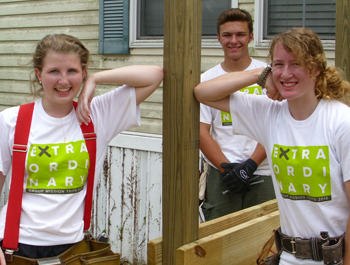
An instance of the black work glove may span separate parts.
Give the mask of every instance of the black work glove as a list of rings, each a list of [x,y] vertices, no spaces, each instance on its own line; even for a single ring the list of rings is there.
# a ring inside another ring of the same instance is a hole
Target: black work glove
[[[225,169],[222,174],[223,178],[222,180],[226,185],[231,192],[235,193],[249,191],[251,190],[250,181],[253,177],[253,173],[257,170],[257,165],[255,161],[250,158],[244,162],[240,163],[221,163],[220,166]]]

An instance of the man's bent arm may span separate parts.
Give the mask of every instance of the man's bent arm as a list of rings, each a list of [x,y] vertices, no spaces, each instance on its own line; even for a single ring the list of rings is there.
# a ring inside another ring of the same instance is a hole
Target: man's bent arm
[[[212,164],[216,167],[217,167],[220,172],[223,172],[224,170],[225,169],[220,166],[221,163],[229,162],[223,153],[220,147],[210,134],[210,129],[211,125],[209,124],[204,123],[200,122],[200,147],[201,151]]]
[[[257,165],[260,165],[263,160],[267,157],[265,149],[259,142],[256,147],[256,148],[253,153],[250,157],[251,159],[255,161]]]

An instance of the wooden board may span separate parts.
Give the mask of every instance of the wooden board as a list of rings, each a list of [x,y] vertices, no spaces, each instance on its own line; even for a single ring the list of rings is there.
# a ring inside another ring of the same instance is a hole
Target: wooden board
[[[277,202],[276,200],[272,200],[262,204],[251,207],[228,215],[203,223],[199,224],[199,237],[200,239],[208,236],[212,234],[217,233],[226,229],[239,225],[254,219],[274,212],[278,210]],[[162,264],[162,238],[158,238],[149,242],[147,251],[148,255],[148,265],[158,265]]]
[[[256,265],[262,251],[265,258],[269,253],[264,251],[264,247],[270,240],[273,237],[275,229],[279,228],[279,211],[274,212],[233,227],[211,235],[181,247],[177,251],[177,260],[176,265],[200,265],[204,264],[241,265]]]

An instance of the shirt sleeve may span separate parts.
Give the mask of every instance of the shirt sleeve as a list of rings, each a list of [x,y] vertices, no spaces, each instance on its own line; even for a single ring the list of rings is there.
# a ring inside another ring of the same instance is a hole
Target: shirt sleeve
[[[105,138],[108,142],[121,132],[140,125],[141,121],[140,112],[140,108],[136,101],[136,97],[135,88],[125,85],[121,87],[97,97],[94,98],[91,104],[91,114],[93,122],[97,132],[103,132]]]
[[[337,154],[341,167],[342,171],[343,179],[344,182],[350,180],[350,162],[349,164],[350,158],[350,139],[349,135],[350,129],[350,118],[347,118],[340,126],[336,132],[335,133],[334,142],[335,140],[335,150]]]
[[[12,164],[12,148],[14,141],[14,134],[17,118],[19,107],[13,107],[15,108],[10,108],[0,112],[0,171],[6,176],[9,172],[11,168]]]
[[[211,107],[208,106],[201,103],[200,104],[200,122],[208,124],[211,124],[212,122],[212,114]]]
[[[268,133],[267,126],[269,122],[270,115],[266,115],[273,104],[273,100],[269,99],[267,96],[261,95],[255,95],[244,93],[234,93],[230,95],[230,110],[233,124],[239,124],[239,126],[232,126],[233,134],[237,135],[244,135],[249,137],[263,144],[267,138]]]

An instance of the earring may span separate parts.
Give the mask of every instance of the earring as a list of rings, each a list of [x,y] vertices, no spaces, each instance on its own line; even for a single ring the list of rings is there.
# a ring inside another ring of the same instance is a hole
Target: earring
[[[39,83],[42,84],[42,81],[40,79]]]

